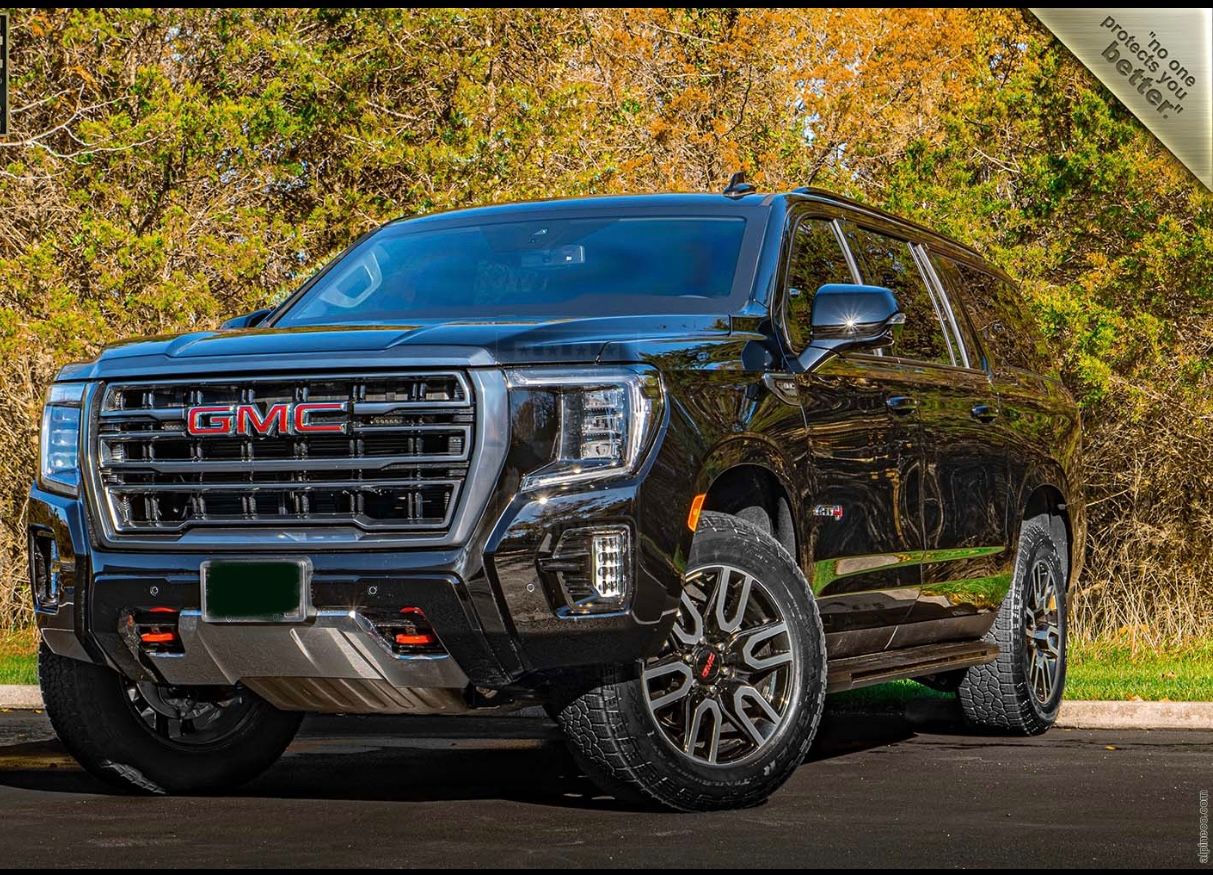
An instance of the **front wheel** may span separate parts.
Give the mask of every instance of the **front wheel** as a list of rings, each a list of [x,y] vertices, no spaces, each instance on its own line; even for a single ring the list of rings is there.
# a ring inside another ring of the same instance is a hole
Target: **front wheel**
[[[679,615],[662,652],[640,664],[603,670],[558,705],[558,719],[581,766],[591,778],[616,796],[682,810],[705,810],[744,807],[762,802],[789,777],[808,752],[823,709],[826,658],[820,618],[805,578],[788,552],[766,532],[741,519],[717,513],[702,514],[685,576]]]
[[[1012,586],[986,639],[998,643],[1000,651],[996,662],[967,669],[959,686],[960,700],[968,723],[981,728],[1024,735],[1038,735],[1053,726],[1062,700],[1066,673],[1067,593],[1067,572],[1062,558],[1066,553],[1049,515],[1039,515],[1023,522]]]
[[[74,758],[95,777],[124,790],[147,793],[205,793],[228,789],[255,777],[275,762],[295,735],[303,715],[279,711],[241,687],[180,688],[129,680],[111,669],[56,655],[43,644],[39,652],[39,677],[45,708],[57,735]]]

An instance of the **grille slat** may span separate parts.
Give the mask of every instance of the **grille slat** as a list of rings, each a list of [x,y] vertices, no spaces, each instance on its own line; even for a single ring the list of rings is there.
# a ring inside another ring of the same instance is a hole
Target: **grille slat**
[[[111,472],[152,470],[162,473],[185,473],[197,471],[202,467],[216,471],[285,471],[325,469],[352,469],[377,471],[393,465],[403,465],[442,468],[466,460],[466,453],[458,455],[425,457],[414,455],[375,456],[370,455],[346,458],[325,456],[296,459],[268,458],[263,459],[221,458],[206,455],[200,461],[143,461],[103,462],[103,473]],[[200,443],[208,438],[194,438]]]
[[[327,481],[316,483],[290,481],[281,483],[220,483],[196,484],[138,483],[127,485],[109,485],[108,490],[114,494],[134,494],[146,492],[179,492],[184,489],[196,494],[204,494],[208,492],[229,492],[240,490],[252,493],[269,491],[278,492],[289,492],[313,490],[356,489],[381,491],[412,487],[449,486],[458,485],[462,480],[449,479],[445,480],[392,480],[370,483],[361,480]]]
[[[154,385],[116,384],[104,387],[92,429],[103,501],[116,535],[179,534],[192,527],[247,525],[354,525],[367,530],[444,532],[450,526],[472,457],[475,407],[465,375],[451,372],[378,375],[367,378],[262,378]],[[254,404],[262,417],[271,403],[342,402],[345,410],[319,412],[312,422],[342,423],[344,432],[199,435],[187,433],[188,408],[199,406]]]

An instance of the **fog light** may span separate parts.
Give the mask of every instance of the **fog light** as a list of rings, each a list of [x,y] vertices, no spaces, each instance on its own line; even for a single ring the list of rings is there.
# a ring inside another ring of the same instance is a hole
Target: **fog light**
[[[631,570],[630,529],[624,525],[568,529],[563,532],[552,555],[540,563],[542,570],[554,576],[566,603],[560,612],[578,614],[611,612],[625,608],[631,594]]]
[[[592,536],[591,563],[593,569],[592,586],[600,598],[618,600],[623,596],[625,587],[623,559],[627,534],[626,530],[608,532],[598,532]]]

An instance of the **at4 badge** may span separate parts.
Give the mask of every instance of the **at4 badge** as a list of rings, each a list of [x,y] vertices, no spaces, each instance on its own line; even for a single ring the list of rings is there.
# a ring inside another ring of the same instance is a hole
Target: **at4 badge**
[[[845,511],[843,506],[838,504],[820,504],[815,506],[813,512],[816,517],[830,518],[837,521],[841,520],[844,516]]]

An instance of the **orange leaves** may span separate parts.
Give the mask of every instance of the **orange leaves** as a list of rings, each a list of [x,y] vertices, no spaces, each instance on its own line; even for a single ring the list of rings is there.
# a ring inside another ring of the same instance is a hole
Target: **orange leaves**
[[[898,155],[914,137],[940,135],[936,111],[969,84],[976,51],[975,13],[969,10],[877,9],[626,9],[589,9],[580,13],[588,34],[573,63],[599,93],[628,96],[639,129],[601,128],[601,146],[617,153],[651,152],[650,174],[633,181],[637,189],[670,179],[682,188],[714,188],[740,166],[773,182],[802,182],[827,168],[849,177],[851,171],[838,166],[844,153],[852,166],[866,157]]]

